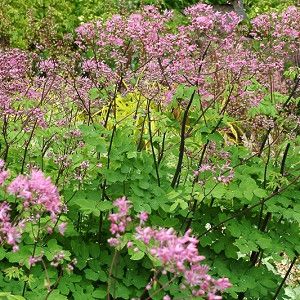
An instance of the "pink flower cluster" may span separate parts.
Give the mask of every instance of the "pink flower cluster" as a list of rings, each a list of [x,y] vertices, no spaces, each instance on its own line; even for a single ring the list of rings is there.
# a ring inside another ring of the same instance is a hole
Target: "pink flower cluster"
[[[226,111],[229,115],[243,119],[248,118],[247,113],[250,108],[259,104],[270,90],[284,94],[289,91],[289,83],[282,74],[288,59],[295,56],[299,48],[299,32],[300,16],[299,9],[291,7],[280,14],[264,15],[252,20],[253,29],[251,33],[253,38],[246,37],[243,32],[243,25],[238,26],[241,19],[237,14],[216,12],[212,6],[200,3],[187,8],[184,13],[187,18],[187,22],[173,31],[169,30],[168,23],[173,14],[168,11],[161,13],[154,7],[149,6],[127,17],[116,15],[106,22],[99,21],[81,25],[77,30],[77,43],[82,51],[94,50],[96,56],[81,64],[83,70],[87,71],[101,81],[102,77],[106,77],[110,68],[107,62],[110,57],[112,73],[110,83],[117,83],[120,77],[127,86],[126,90],[137,89],[146,97],[150,98],[159,103],[168,104],[176,93],[176,89],[180,84],[196,86],[204,108],[217,103],[224,101],[224,92],[231,86],[235,86],[229,94]],[[263,87],[250,89],[252,77]],[[134,87],[130,86],[133,78],[138,78]],[[251,121],[247,122],[246,127],[255,127]],[[102,71],[97,75],[96,69],[104,69],[108,71]],[[225,182],[229,180],[220,176],[220,180]]]
[[[129,210],[131,206],[129,201],[124,197],[123,197],[116,199],[114,202],[114,206],[118,208],[118,212],[116,213],[112,213],[109,215],[109,219],[111,223],[110,230],[110,231],[114,236],[115,237],[109,239],[108,241],[111,246],[117,246],[119,243],[120,236],[124,233],[129,222],[131,222],[131,218],[129,215]]]
[[[10,213],[9,213],[11,209],[8,203],[3,201],[0,205],[0,244],[6,243],[12,246],[13,246],[13,251],[17,251],[19,249],[18,244],[20,241],[21,237],[21,233],[25,225],[26,224],[22,221],[20,222],[16,225],[14,225],[10,219]]]
[[[232,45],[232,35],[241,19],[234,13],[219,14],[215,12],[210,5],[200,4],[186,9],[185,13],[189,21],[188,25],[179,27],[177,32],[169,32],[168,23],[172,16],[171,12],[167,11],[162,14],[155,7],[149,6],[144,7],[141,13],[135,13],[127,17],[116,15],[106,22],[96,21],[98,22],[84,24],[77,29],[78,38],[76,42],[82,50],[96,49],[98,58],[102,60],[108,56],[114,61],[116,78],[121,75],[125,82],[129,82],[133,77],[140,78],[138,88],[147,94],[151,92],[149,81],[155,81],[168,89],[163,89],[164,95],[157,95],[167,99],[170,99],[170,91],[174,91],[179,83],[199,85],[203,83],[203,76],[199,72],[199,67],[205,64],[200,58],[209,40],[216,44],[212,49],[217,48],[219,43],[225,44],[228,40],[228,45]],[[131,68],[133,59],[137,59],[142,67],[136,71]],[[205,65],[205,70],[210,73],[215,67]],[[95,70],[96,62],[91,63]],[[86,63],[82,66],[86,69]]]
[[[212,6],[205,4],[200,3],[189,7],[185,9],[185,13],[190,17],[192,23],[193,29],[197,29],[203,31],[208,31],[211,33],[212,29],[219,31],[217,32],[232,33],[238,24],[242,20],[237,14],[233,12],[227,13],[221,13],[214,10]]]
[[[4,162],[0,159],[0,185],[4,190],[10,194],[15,195],[18,199],[22,200],[18,209],[17,217],[12,221],[10,218],[11,206],[6,201],[0,202],[0,244],[6,243],[12,246],[14,251],[18,251],[18,243],[20,242],[22,233],[26,223],[36,224],[37,221],[45,214],[50,214],[52,225],[44,229],[50,234],[52,233],[60,214],[66,210],[66,208],[60,199],[58,191],[55,185],[53,185],[50,178],[46,178],[41,171],[33,169],[29,175],[18,175],[8,186],[4,185],[4,182],[8,176],[9,172],[4,169]],[[63,235],[66,229],[66,222],[61,222],[57,227],[59,233]],[[31,258],[30,263],[34,265],[36,258]],[[43,227],[38,230],[41,231]]]
[[[141,212],[138,216],[140,225],[136,229],[136,238],[146,244],[149,248],[149,252],[160,261],[163,267],[162,273],[165,274],[168,272],[172,274],[176,277],[184,277],[182,288],[189,288],[193,296],[206,296],[207,299],[214,300],[222,299],[219,293],[232,286],[227,278],[215,279],[208,274],[209,266],[199,264],[206,258],[203,256],[199,255],[198,247],[198,239],[191,235],[191,230],[188,230],[183,236],[179,236],[172,227],[168,229],[164,228],[155,229],[150,227],[143,227],[148,218],[147,212]],[[111,223],[110,231],[115,237],[108,240],[111,246],[118,246],[123,235],[125,233],[126,227],[131,220],[129,214],[130,202],[124,197],[118,199],[114,202],[114,206],[118,208],[118,212],[109,215],[109,219]],[[132,249],[133,242],[129,241],[126,246]],[[151,289],[152,283],[151,281],[146,288]],[[167,294],[164,299],[170,299]]]
[[[37,211],[38,215],[38,219],[42,213],[50,213],[51,218],[53,222],[56,222],[58,215],[63,212],[65,208],[60,199],[58,191],[56,186],[52,183],[50,177],[46,178],[42,172],[38,170],[32,170],[30,174],[26,176],[20,175],[13,180],[8,186],[7,190],[10,194],[14,195],[23,200],[22,205],[25,210],[33,209]]]
[[[82,161],[79,166],[75,169],[75,173],[74,178],[80,182],[81,183],[82,183],[87,173],[87,171],[89,167],[89,161]]]
[[[10,105],[11,101],[10,96],[14,93],[22,93],[26,88],[26,84],[24,84],[24,78],[26,75],[26,70],[28,61],[27,56],[24,52],[16,49],[11,50],[7,51],[0,50],[0,116],[2,111],[11,111],[11,107]]]
[[[52,266],[56,267],[60,264],[62,264],[65,258],[65,254],[64,251],[61,251],[55,254],[51,263]]]
[[[12,246],[13,246],[13,251],[17,251],[18,249],[18,243],[20,242],[21,234],[22,231],[24,227],[24,221],[21,221],[17,224],[13,224],[11,220],[10,219],[10,213],[11,209],[9,204],[5,201],[3,201],[0,205],[0,244],[6,243]],[[5,165],[4,161],[0,159],[0,186],[4,186],[3,185],[9,174],[9,170],[5,170]]]
[[[57,62],[51,59],[50,59],[39,62],[39,66],[40,70],[46,74],[44,75],[53,75],[54,72],[57,67]]]
[[[77,35],[75,43],[80,47],[78,51],[60,53],[61,61],[54,55],[43,61],[38,53],[31,54],[18,50],[0,51],[0,116],[22,123],[22,130],[30,131],[35,126],[44,128],[51,125],[47,116],[48,108],[44,105],[59,104],[61,111],[68,111],[69,100],[92,119],[107,102],[114,94],[112,86],[116,85],[118,93],[124,94],[134,90],[158,103],[166,105],[173,99],[179,85],[196,86],[204,108],[224,103],[228,87],[234,87],[228,96],[228,104],[225,112],[240,119],[248,119],[247,113],[251,107],[256,106],[271,92],[285,94],[290,90],[289,81],[282,75],[290,59],[299,58],[300,12],[296,7],[290,7],[282,13],[259,16],[252,21],[252,38],[244,36],[243,25],[238,26],[240,19],[235,13],[218,13],[211,6],[200,3],[185,9],[186,22],[175,30],[170,29],[169,22],[172,17],[172,12],[168,11],[162,13],[154,7],[146,6],[139,12],[126,16],[116,15],[106,21],[99,20],[81,25],[76,31]],[[67,114],[64,119],[52,121],[59,126],[65,126],[73,114]],[[262,88],[251,89],[253,77]],[[95,96],[88,92],[94,87],[100,92]],[[252,119],[244,127],[256,127]],[[33,103],[29,106],[25,105],[29,100]],[[70,43],[69,36],[65,42]]]
[[[199,184],[204,185],[205,181],[209,179],[209,176],[203,175],[203,178],[200,178],[201,174],[203,174],[208,171],[209,173],[213,175],[213,179],[218,182],[226,185],[230,183],[234,178],[235,172],[234,174],[234,170],[230,165],[230,161],[228,158],[223,165],[213,165],[212,163],[208,164],[204,164],[199,167],[198,169],[193,172],[196,179]]]
[[[37,263],[41,261],[44,254],[43,252],[41,255],[37,256],[30,256],[29,259],[29,264],[30,268],[31,266],[35,266],[36,264]]]
[[[107,80],[108,79],[113,80],[115,76],[115,75],[111,68],[103,62],[100,62],[95,59],[87,59],[82,62],[82,70],[85,72],[89,72],[89,73],[90,76],[94,76],[99,79],[100,78]]]
[[[5,171],[4,165],[5,165],[4,161],[0,159],[0,185],[1,187],[9,175],[9,173],[6,169]]]
[[[183,288],[190,288],[194,296],[206,296],[210,299],[222,299],[222,297],[217,295],[218,291],[223,291],[231,286],[228,279],[224,278],[216,280],[208,274],[209,268],[208,266],[199,264],[206,258],[200,255],[197,247],[198,241],[195,237],[191,236],[191,230],[189,230],[182,236],[178,236],[174,229],[171,228],[167,229],[166,228],[154,229],[150,227],[139,227],[136,229],[137,233],[137,238],[142,241],[147,245],[151,244],[150,253],[157,258],[162,264],[164,268],[163,273],[169,272],[177,276],[183,276],[184,279]]]
[[[50,265],[56,268],[64,263],[65,260],[69,260],[67,259],[65,259],[65,255],[64,251],[60,251],[56,252],[51,261]],[[29,257],[28,262],[30,267],[34,266],[39,262],[43,261],[44,252],[42,251],[40,255],[32,256]],[[76,264],[77,264],[77,260],[78,259],[74,258],[65,266],[65,270],[70,273],[71,272],[73,271]]]

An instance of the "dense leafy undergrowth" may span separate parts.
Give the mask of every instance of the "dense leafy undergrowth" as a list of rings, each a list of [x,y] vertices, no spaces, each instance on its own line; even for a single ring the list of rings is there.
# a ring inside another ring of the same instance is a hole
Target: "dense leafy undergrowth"
[[[278,14],[260,15],[247,24],[242,23],[234,13],[220,14],[207,5],[199,4],[186,9],[181,26],[174,26],[171,11],[160,13],[156,8],[147,6],[140,12],[124,17],[115,15],[107,21],[86,23],[77,28],[75,41],[70,34],[54,44],[50,37],[30,52],[13,49],[0,50],[0,156],[0,184],[1,188],[0,221],[1,260],[0,295],[9,299],[98,299],[271,299],[284,299],[285,279],[277,272],[275,266],[284,257],[291,262],[285,277],[291,272],[300,253],[299,152],[299,55],[300,11],[293,6]]]

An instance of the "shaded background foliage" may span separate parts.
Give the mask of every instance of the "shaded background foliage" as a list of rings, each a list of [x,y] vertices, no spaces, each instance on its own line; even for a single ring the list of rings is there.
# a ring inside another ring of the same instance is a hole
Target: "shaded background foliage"
[[[34,0],[30,1],[22,0],[0,0],[0,45],[9,45],[13,47],[32,48],[38,40],[38,35],[40,30],[49,30],[61,37],[63,34],[71,32],[82,23],[97,18],[107,18],[115,13],[127,14],[145,5],[155,5],[163,9],[175,9],[179,12],[188,6],[199,2],[195,0],[121,0],[108,0],[104,1],[88,0]],[[277,11],[282,10],[290,5],[298,5],[299,0],[288,0],[284,1],[278,0],[244,0],[244,6],[249,17],[253,17],[258,14],[270,11]],[[223,5],[229,1],[223,0],[207,0],[203,3]]]

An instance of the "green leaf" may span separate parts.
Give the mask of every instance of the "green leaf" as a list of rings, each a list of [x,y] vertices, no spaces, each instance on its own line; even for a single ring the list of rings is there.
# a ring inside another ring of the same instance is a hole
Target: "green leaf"
[[[90,199],[78,199],[76,202],[76,203],[79,207],[80,211],[85,212],[83,213],[89,214],[91,213],[98,217],[99,213],[99,209],[96,207],[97,203],[97,202]]]
[[[98,204],[97,203],[97,208],[101,211],[106,211],[110,210],[114,207],[112,203],[109,201],[105,201],[107,200],[103,201]]]
[[[106,282],[108,278],[106,273],[104,272],[106,271],[100,270],[98,272],[99,280],[103,282]]]
[[[139,181],[139,187],[143,189],[148,189],[150,186],[149,182],[144,180],[140,180],[142,181]]]
[[[91,269],[85,269],[84,271],[86,275],[86,278],[93,281],[97,281],[99,277],[97,272],[96,272]]]
[[[266,190],[259,188],[253,190],[254,195],[255,195],[260,198],[266,197],[268,194]]]
[[[181,193],[177,191],[173,190],[167,194],[167,198],[170,200],[172,200],[179,197]]]
[[[263,249],[265,249],[270,248],[272,244],[272,240],[268,238],[260,237],[257,241],[258,245]]]
[[[225,255],[227,258],[231,258],[236,259],[238,257],[237,253],[238,251],[237,247],[236,247],[232,245],[226,245],[225,250]]]
[[[177,207],[179,203],[179,201],[176,201],[170,206],[169,211],[170,213],[174,211],[175,211],[175,210]]]
[[[200,245],[203,247],[207,247],[205,246],[211,245],[212,241],[212,239],[210,235],[207,235],[200,238]]]
[[[239,223],[238,223],[235,221],[231,221],[228,225],[228,230],[230,231],[231,235],[238,238],[239,236],[240,238],[241,232],[240,227]]]
[[[61,250],[61,246],[60,246],[57,244],[57,240],[53,239],[52,239],[48,241],[47,246],[49,251],[54,252]]]
[[[93,297],[97,299],[103,299],[105,298],[107,294],[106,291],[98,289],[96,289],[92,294]]]
[[[251,201],[253,197],[253,192],[250,190],[245,190],[243,193],[244,197],[248,200]]]
[[[114,297],[117,298],[125,299],[129,299],[130,295],[130,291],[124,284],[117,282],[116,281],[115,293]]]
[[[99,258],[100,256],[100,249],[98,244],[90,244],[88,248],[89,250],[89,254],[90,252],[91,257],[95,258]]]
[[[15,295],[10,294],[12,293],[6,292],[0,292],[0,299],[7,300],[25,300],[25,298],[21,296]]]
[[[127,151],[127,156],[129,159],[134,158],[138,157],[137,156],[137,152],[135,151],[129,151],[128,153]]]
[[[59,293],[59,290],[54,290],[50,295],[48,298],[50,300],[68,300],[68,297]]]
[[[5,257],[6,253],[6,250],[5,252],[4,248],[1,247],[0,250],[0,261]]]
[[[145,253],[140,251],[139,251],[137,252],[136,252],[132,255],[130,259],[133,260],[140,260],[144,257]]]
[[[214,243],[212,247],[214,251],[218,254],[223,250],[224,250],[225,246],[225,244],[226,240],[224,238],[220,238],[219,240]]]
[[[15,252],[8,252],[7,251],[6,256],[9,262],[14,263],[24,263],[24,264],[28,263],[28,257],[32,255],[32,247],[26,246],[21,246],[19,251]]]
[[[270,279],[266,278],[262,278],[261,283],[262,285],[268,288],[272,289],[276,288],[277,284],[273,281]]]
[[[216,186],[213,190],[211,194],[212,194],[212,196],[218,199],[221,199],[224,195],[226,191],[226,188],[222,185],[220,184]]]
[[[89,96],[91,100],[95,100],[96,99],[100,96],[99,94],[99,90],[97,88],[93,88],[89,90]]]
[[[99,153],[104,153],[108,152],[106,150],[106,146],[105,141],[101,141],[103,142],[97,144],[96,147],[96,151]]]

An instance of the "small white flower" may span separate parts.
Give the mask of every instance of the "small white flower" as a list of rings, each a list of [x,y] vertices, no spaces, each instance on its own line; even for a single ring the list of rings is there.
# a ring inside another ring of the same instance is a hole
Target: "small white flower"
[[[210,225],[212,224],[208,223],[205,225],[206,230],[210,230],[212,226]]]

